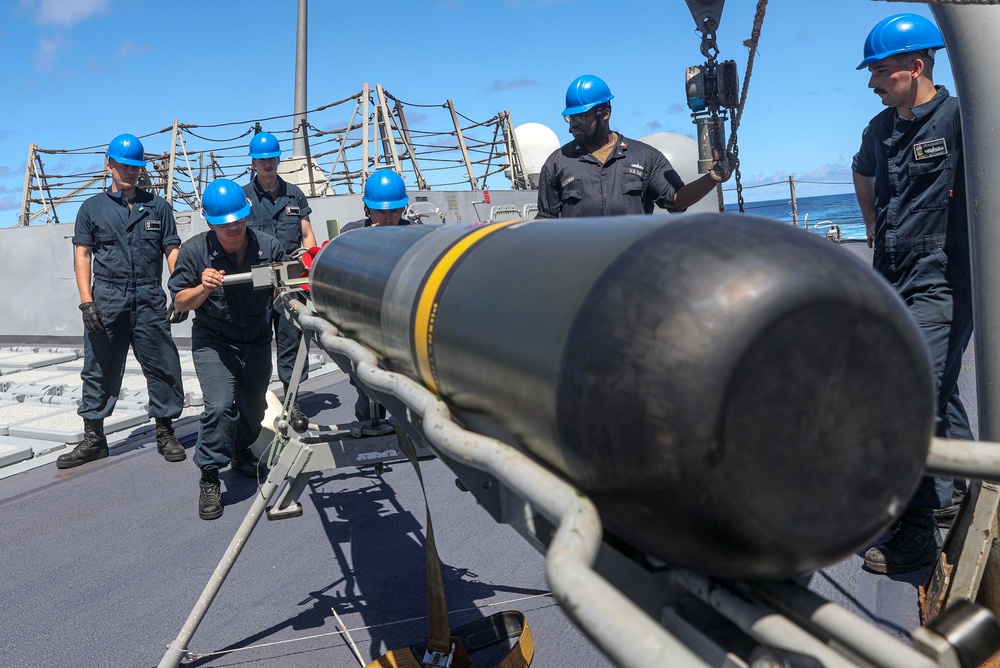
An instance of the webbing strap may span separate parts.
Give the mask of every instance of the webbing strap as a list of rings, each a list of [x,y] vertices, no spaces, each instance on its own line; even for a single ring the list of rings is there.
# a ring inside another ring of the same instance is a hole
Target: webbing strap
[[[533,638],[527,620],[521,611],[504,611],[476,621],[455,630],[453,640],[459,642],[472,652],[516,636],[517,641],[496,668],[528,668],[533,658],[534,650]],[[409,647],[390,651],[369,664],[364,668],[423,668],[418,656],[423,656],[425,647],[421,644]],[[451,663],[456,668],[470,665],[466,656],[462,655],[463,663]]]
[[[407,437],[401,436],[398,440],[400,447],[415,469],[424,499],[426,511],[426,562],[428,609],[428,640],[427,645],[430,650],[450,654],[452,646],[440,561],[436,547],[429,504],[421,471],[413,444]]]
[[[505,611],[461,627],[452,634],[450,629],[440,561],[436,547],[429,503],[418,459],[412,441],[400,433],[399,446],[414,468],[424,497],[426,512],[426,561],[428,608],[428,638],[426,646],[416,646],[390,651],[365,668],[422,668],[425,650],[451,657],[449,668],[466,668],[472,664],[466,653],[490,645],[518,635],[518,641],[497,668],[528,668],[534,653],[533,639],[525,617],[520,611]]]
[[[420,663],[409,648],[405,648],[398,650],[391,650],[374,661],[366,665],[365,668],[422,668]]]

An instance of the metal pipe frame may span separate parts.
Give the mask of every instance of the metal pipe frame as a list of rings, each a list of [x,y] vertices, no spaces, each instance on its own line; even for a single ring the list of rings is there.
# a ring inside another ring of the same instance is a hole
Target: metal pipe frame
[[[58,225],[59,219],[52,198],[51,192],[44,174],[44,167],[41,160],[40,153],[36,151],[34,155],[37,167],[36,176],[39,182],[39,191],[43,206],[43,210],[46,214],[46,222],[48,222],[48,217],[47,212],[51,209],[54,221]]]
[[[944,36],[956,86],[956,94],[960,99],[967,192],[975,331],[976,371],[979,414],[979,437],[1000,442],[1000,393],[996,389],[1000,380],[1000,344],[997,333],[1000,329],[1000,303],[995,296],[1000,281],[1000,230],[995,223],[1000,217],[1000,189],[996,177],[1000,162],[1000,133],[996,132],[1000,92],[990,84],[1000,64],[1000,51],[995,47],[997,30],[1000,23],[1000,7],[983,5],[947,5],[932,3],[930,7]]]
[[[272,469],[267,480],[261,487],[255,498],[250,510],[244,519],[198,600],[177,636],[169,645],[157,668],[177,668],[185,658],[189,658],[188,644],[196,631],[254,529],[264,513],[269,500],[279,486],[274,480],[283,480],[288,470]]]
[[[446,105],[451,115],[455,130],[457,140],[464,159],[464,162],[468,171],[467,178],[471,185],[473,190],[479,190],[478,182],[474,172],[474,167],[470,159],[467,146],[452,99],[448,98]]]
[[[821,640],[810,634],[786,617],[747,600],[707,577],[678,569],[671,572],[671,578],[674,583],[693,594],[720,612],[743,631],[766,646],[805,654],[818,660],[824,668],[852,668],[859,664],[828,646]]]
[[[18,221],[18,226],[27,226],[30,222],[29,218],[30,214],[30,204],[29,196],[31,187],[34,159],[34,155],[37,149],[37,145],[33,143],[29,145],[28,157],[26,162],[24,188],[21,203],[22,209]]]
[[[402,104],[398,100],[394,100],[395,117],[390,117],[393,123],[403,140],[406,151],[405,157],[409,157],[416,179],[417,185],[417,189],[424,190],[429,189],[428,185],[422,174],[419,166],[415,148],[406,122]]]
[[[392,115],[389,111],[384,90],[381,84],[376,84],[376,93],[378,101],[378,107],[381,111],[380,119],[378,124],[384,145],[383,151],[387,156],[391,154],[392,162],[392,168],[398,173],[402,174],[402,167],[399,158],[392,126]]]
[[[369,142],[370,92],[369,84],[366,81],[363,86],[360,102],[362,106],[362,169],[361,174],[363,187],[370,173]],[[376,164],[377,162],[377,152],[376,154]]]
[[[190,180],[192,185],[195,202],[195,210],[201,210],[201,194],[197,184],[191,164],[190,159],[183,136],[183,129],[179,129],[177,137],[178,137],[180,144],[182,153],[187,167]]]
[[[1000,443],[988,441],[973,441],[938,438],[934,438],[929,451],[925,471],[930,475],[958,478],[969,478],[987,481],[1000,482]]]
[[[760,596],[786,614],[795,615],[873,665],[888,668],[934,668],[937,664],[912,646],[886,633],[840,606],[826,600],[808,589],[785,582],[761,582],[751,587],[754,594]]]
[[[380,368],[373,353],[359,343],[341,336],[335,326],[320,317],[306,314],[300,309],[295,311],[301,329],[313,336],[319,346],[332,355],[346,356],[353,363],[358,378],[364,386],[399,397],[408,409],[406,415],[397,417],[413,425],[415,416],[422,418],[422,434],[435,450],[477,470],[489,472],[505,485],[530,503],[557,526],[547,554],[547,576],[553,592],[565,612],[594,643],[618,665],[624,668],[645,668],[651,665],[668,665],[679,668],[701,668],[709,665],[592,569],[602,542],[602,528],[599,516],[592,502],[575,489],[513,448],[497,440],[464,430],[453,421],[443,401],[412,379]]]
[[[342,136],[337,154],[329,170],[329,175],[326,183],[329,194],[334,194],[334,187],[332,183],[337,166],[343,156],[344,162],[344,172],[349,175],[350,169],[344,154],[350,131],[358,114],[362,103],[359,99],[355,106],[349,121],[347,125],[347,129]],[[353,194],[353,189],[348,175],[347,186],[348,192]]]
[[[718,648],[714,646],[710,664],[603,578],[593,568],[602,539],[601,522],[594,505],[576,489],[503,442],[464,430],[452,421],[445,402],[411,378],[381,369],[373,353],[362,344],[342,336],[334,325],[302,308],[286,309],[328,354],[350,358],[360,383],[376,391],[390,394],[401,400],[408,410],[402,419],[413,426],[415,417],[422,418],[422,434],[436,452],[491,475],[558,526],[547,553],[547,576],[558,603],[586,635],[620,667],[638,668],[650,665],[693,666],[715,665],[719,661]],[[750,636],[765,645],[812,656],[829,668],[869,665],[881,668],[932,668],[939,663],[838,605],[831,603],[802,587],[783,582],[728,585],[691,572],[677,569],[667,571],[670,582],[703,600]],[[751,598],[766,600],[767,605],[749,600],[736,590],[748,587]],[[817,630],[830,641],[812,634],[808,629]]]

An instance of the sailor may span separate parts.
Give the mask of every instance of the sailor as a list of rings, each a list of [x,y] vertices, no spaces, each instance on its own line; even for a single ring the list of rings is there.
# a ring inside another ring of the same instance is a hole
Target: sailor
[[[873,266],[897,289],[917,323],[928,346],[937,383],[936,436],[957,439],[972,439],[971,427],[957,387],[963,356],[973,328],[965,181],[959,103],[944,87],[933,85],[934,50],[945,47],[942,35],[932,21],[910,12],[891,16],[878,23],[867,36],[860,68],[870,70],[869,85],[887,108],[873,118],[863,132],[861,146],[852,164],[855,189],[866,226],[869,247],[874,247]],[[935,562],[943,545],[938,527],[949,525],[958,506],[952,502],[953,486],[951,479],[925,478],[885,545],[870,548],[863,557],[866,569],[879,573],[905,573]]]
[[[694,204],[730,177],[731,171],[727,161],[717,161],[709,173],[686,185],[662,153],[647,144],[628,138],[610,129],[611,103],[613,96],[607,84],[598,76],[587,74],[575,79],[568,87],[563,115],[574,139],[551,154],[540,172],[538,194],[538,218],[605,216],[652,213],[655,205],[670,211],[682,211]]]
[[[69,468],[109,456],[103,420],[113,413],[120,391],[130,344],[147,382],[149,400],[148,415],[155,419],[157,451],[169,462],[184,461],[186,452],[173,433],[172,420],[180,415],[184,404],[179,355],[169,330],[166,299],[162,286],[163,257],[172,272],[180,244],[171,207],[161,198],[136,186],[145,163],[143,145],[133,134],[120,134],[111,141],[106,151],[110,188],[86,200],[78,211],[72,240],[75,247],[75,271],[84,323],[84,364],[82,372],[82,399],[78,411],[84,422],[84,439],[74,450],[57,458],[57,469]]]
[[[240,185],[220,178],[207,187],[202,197],[203,214],[210,227],[209,231],[193,237],[183,244],[168,284],[176,309],[195,313],[192,329],[192,352],[196,371],[205,399],[193,460],[201,470],[199,516],[206,520],[216,519],[223,514],[219,470],[230,464],[235,471],[250,478],[267,473],[250,449],[260,432],[266,404],[265,395],[271,375],[272,302],[274,295],[272,290],[256,290],[248,283],[222,286],[225,275],[249,272],[251,267],[283,260],[285,256],[281,243],[272,236],[246,229],[252,208]]]
[[[364,227],[379,226],[412,225],[412,221],[403,217],[408,200],[405,184],[401,176],[391,169],[383,168],[372,173],[365,183],[363,199],[365,218],[353,221],[344,226],[340,232],[346,232]]]
[[[278,139],[270,132],[262,131],[254,135],[248,147],[255,176],[243,189],[252,206],[248,228],[275,237],[282,245],[287,256],[292,257],[297,249],[314,247],[316,243],[309,216],[311,208],[302,190],[297,186],[287,182],[277,174],[281,151]],[[275,338],[278,375],[287,393],[303,332],[279,311],[272,314],[272,326]],[[292,406],[291,419],[292,424],[309,423],[296,401]],[[308,365],[304,365],[300,381],[308,379]],[[305,294],[299,293],[294,296],[305,303]]]
[[[403,216],[408,200],[405,184],[401,176],[391,169],[378,169],[370,175],[364,185],[363,201],[365,218],[350,222],[342,228],[341,233],[367,227],[377,227],[415,224]],[[349,381],[358,391],[358,398],[355,403],[355,417],[359,422],[368,423],[372,421],[371,403],[370,398],[357,384],[352,374]],[[378,419],[385,419],[386,414],[385,408],[378,403]]]

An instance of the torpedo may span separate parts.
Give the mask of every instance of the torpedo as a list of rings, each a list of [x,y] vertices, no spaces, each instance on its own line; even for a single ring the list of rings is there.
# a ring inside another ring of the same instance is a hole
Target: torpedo
[[[319,252],[310,274],[311,295],[319,315],[374,351],[386,368],[416,379],[440,396],[462,426],[513,445],[571,483],[598,506],[608,539],[621,542],[653,564],[660,562],[720,577],[784,578],[820,568],[871,544],[902,512],[922,476],[935,414],[933,379],[922,338],[899,298],[869,267],[822,239],[768,219],[718,214],[368,228],[340,236]]]

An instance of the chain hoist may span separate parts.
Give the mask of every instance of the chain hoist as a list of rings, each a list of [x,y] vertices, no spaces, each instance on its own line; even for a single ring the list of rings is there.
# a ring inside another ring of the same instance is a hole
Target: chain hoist
[[[719,50],[716,37],[725,0],[686,0],[702,38],[700,51],[707,59],[704,64],[687,68],[685,79],[688,105],[692,112],[692,119],[697,128],[699,154],[698,173],[708,173],[717,162],[722,162],[734,172],[739,210],[744,214],[744,202],[737,133],[748,91],[758,41],[768,0],[758,0],[751,38],[743,43],[750,49],[746,73],[741,92],[736,64],[734,60],[718,61]],[[717,188],[720,212],[724,211],[724,200],[721,187]],[[730,139],[726,141],[725,120],[731,120]]]
[[[701,52],[707,59],[705,63],[687,68],[685,77],[687,100],[697,132],[699,156],[698,173],[707,173],[718,163],[728,164],[725,123],[730,113],[738,106],[738,77],[735,60],[718,61],[719,50],[716,38],[724,0],[686,0],[702,37]],[[721,186],[717,189],[720,212],[725,210]]]

